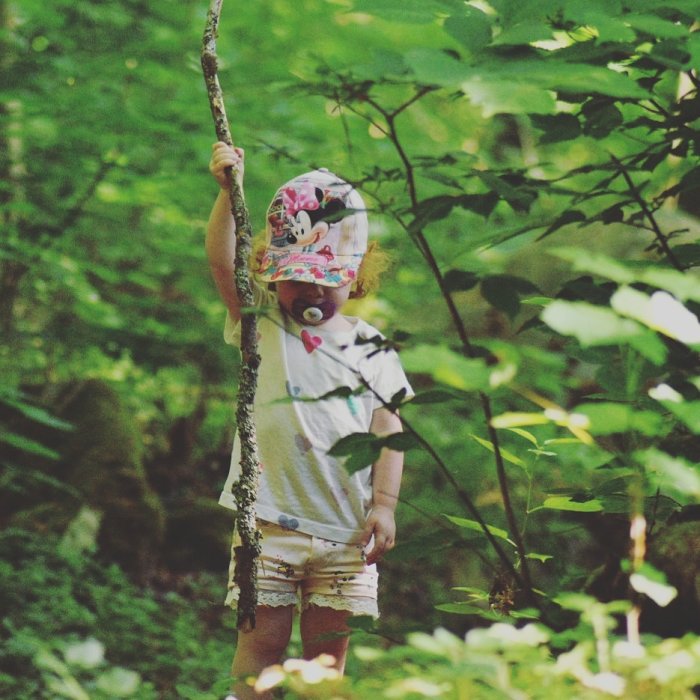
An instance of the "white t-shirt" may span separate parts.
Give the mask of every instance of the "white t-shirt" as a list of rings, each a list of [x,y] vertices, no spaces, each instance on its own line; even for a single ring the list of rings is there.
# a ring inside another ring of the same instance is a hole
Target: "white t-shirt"
[[[266,308],[265,315],[258,316],[260,366],[255,404],[255,420],[261,470],[256,509],[257,518],[337,542],[358,542],[372,503],[371,465],[350,475],[343,465],[343,458],[328,456],[328,451],[339,439],[352,433],[368,433],[374,411],[403,389],[409,399],[413,394],[394,350],[379,349],[375,343],[355,344],[357,338],[373,338],[381,335],[375,328],[358,318],[346,317],[353,329],[342,332],[328,332],[318,327],[300,325],[280,311],[275,294],[256,288],[256,303]],[[221,505],[235,510],[237,506],[230,488],[240,475],[240,442],[235,436],[230,471],[219,500]],[[346,398],[337,396],[319,401],[289,400],[320,397],[340,387],[358,388],[364,384],[372,388]],[[239,344],[240,326],[227,319],[224,337],[229,344]]]

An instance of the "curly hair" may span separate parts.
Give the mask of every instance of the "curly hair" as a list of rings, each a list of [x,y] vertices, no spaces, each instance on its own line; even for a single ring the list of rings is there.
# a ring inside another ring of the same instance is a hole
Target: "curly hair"
[[[357,279],[352,284],[350,299],[360,299],[377,290],[380,284],[381,276],[391,265],[390,255],[382,249],[377,241],[370,241],[366,252],[359,267]],[[255,274],[259,269],[266,246],[263,237],[259,237],[254,243],[250,261],[250,268]],[[270,283],[271,288],[274,288],[274,283]]]

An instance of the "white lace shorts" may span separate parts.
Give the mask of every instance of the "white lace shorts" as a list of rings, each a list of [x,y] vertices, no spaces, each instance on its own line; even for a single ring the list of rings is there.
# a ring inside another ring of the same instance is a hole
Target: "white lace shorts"
[[[368,615],[378,618],[377,593],[378,575],[376,565],[366,565],[366,553],[371,547],[371,541],[365,549],[359,544],[338,543],[284,528],[279,525],[268,522],[260,522],[259,527],[262,533],[262,551],[258,561],[258,604],[268,606],[301,605],[302,610],[311,605],[349,611],[352,615]],[[240,536],[234,532],[226,604],[234,608],[237,604],[239,591],[233,580],[235,564],[234,548],[240,545]]]

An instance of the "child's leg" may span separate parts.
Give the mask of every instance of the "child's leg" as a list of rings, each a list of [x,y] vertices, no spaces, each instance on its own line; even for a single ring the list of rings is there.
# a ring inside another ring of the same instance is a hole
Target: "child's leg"
[[[256,611],[256,628],[249,632],[239,632],[237,646],[232,666],[232,675],[235,679],[234,692],[239,700],[259,700],[272,697],[267,693],[260,695],[255,693],[252,687],[245,680],[251,676],[257,676],[266,667],[280,662],[289,642],[291,634],[294,606],[259,606]]]
[[[301,613],[300,626],[304,658],[312,659],[322,654],[329,654],[336,658],[335,667],[342,673],[344,669],[350,637],[346,634],[339,635],[338,633],[348,633],[349,629],[345,623],[351,612],[344,610],[337,610],[327,607],[310,605]]]

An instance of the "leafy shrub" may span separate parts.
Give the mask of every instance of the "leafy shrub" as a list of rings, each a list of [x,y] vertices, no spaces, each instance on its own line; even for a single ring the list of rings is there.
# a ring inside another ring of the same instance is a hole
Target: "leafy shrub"
[[[162,697],[219,698],[228,687],[228,668],[235,638],[223,605],[222,577],[203,576],[181,580],[178,593],[141,589],[131,583],[117,566],[100,562],[94,556],[62,547],[59,540],[16,530],[7,530],[0,537],[1,578],[0,607],[3,611],[2,645],[0,653],[0,695],[18,700],[43,697],[88,698],[134,697],[144,699]]]

